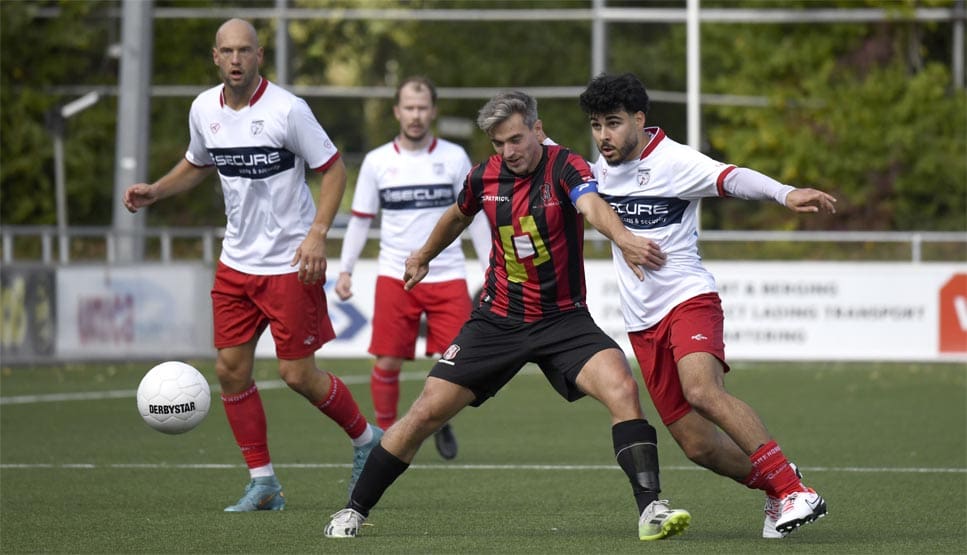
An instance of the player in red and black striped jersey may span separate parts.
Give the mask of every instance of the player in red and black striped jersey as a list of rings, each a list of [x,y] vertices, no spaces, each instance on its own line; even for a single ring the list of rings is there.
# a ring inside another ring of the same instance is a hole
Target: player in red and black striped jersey
[[[584,307],[586,294],[583,270],[583,218],[574,204],[579,197],[596,191],[588,166],[581,157],[559,146],[545,147],[532,172],[524,175],[515,174],[504,162],[502,156],[496,155],[472,169],[457,200],[457,208],[464,216],[483,211],[493,230],[492,264],[486,275],[478,309],[515,322],[534,322],[543,318]]]
[[[557,145],[541,145],[542,131],[535,99],[521,92],[499,93],[481,109],[476,123],[489,137],[497,153],[471,170],[455,203],[443,214],[423,246],[407,258],[404,279],[409,290],[427,275],[430,261],[465,230],[481,210],[490,224],[493,243],[483,291],[470,318],[428,376],[422,393],[404,417],[386,431],[380,445],[373,449],[346,507],[335,514],[325,531],[326,537],[353,537],[384,492],[407,468],[424,440],[466,406],[479,406],[510,381],[527,362],[537,364],[556,391],[570,402],[587,395],[602,402],[611,414],[614,451],[619,465],[629,478],[638,508],[640,540],[655,540],[678,534],[688,526],[691,515],[658,499],[660,493],[656,430],[644,419],[636,384],[623,351],[593,321],[586,307],[583,244],[585,219],[621,248],[628,265],[643,278],[642,268],[659,269],[665,257],[653,242],[627,231],[610,206],[599,196],[588,164],[579,156]]]

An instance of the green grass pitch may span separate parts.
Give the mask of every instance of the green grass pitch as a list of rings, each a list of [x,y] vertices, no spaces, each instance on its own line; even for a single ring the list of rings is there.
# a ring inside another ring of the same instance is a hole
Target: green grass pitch
[[[614,463],[607,412],[590,398],[569,405],[555,394],[539,373],[527,369],[482,408],[465,410],[454,422],[461,453],[452,463],[439,459],[430,441],[373,512],[360,538],[332,541],[321,536],[324,524],[344,504],[352,450],[345,434],[298,395],[279,386],[273,361],[258,361],[257,377],[267,412],[273,461],[289,501],[283,513],[226,514],[221,509],[237,499],[248,478],[215,390],[211,414],[197,429],[181,436],[166,436],[147,427],[137,413],[133,392],[150,363],[124,365],[86,364],[38,368],[2,368],[0,383],[0,552],[127,553],[692,553],[954,553],[967,551],[967,367],[962,364],[853,363],[735,363],[726,386],[757,409],[790,458],[801,466],[808,484],[822,492],[829,505],[829,516],[781,540],[761,540],[763,495],[690,464],[664,431],[643,391],[645,411],[659,429],[663,496],[692,513],[693,523],[685,535],[661,542],[637,541],[635,508],[626,479]],[[370,360],[320,360],[320,365],[344,377],[366,413],[371,414],[367,380]],[[405,367],[402,408],[417,395],[429,361],[417,361]],[[192,361],[215,383],[211,361]]]

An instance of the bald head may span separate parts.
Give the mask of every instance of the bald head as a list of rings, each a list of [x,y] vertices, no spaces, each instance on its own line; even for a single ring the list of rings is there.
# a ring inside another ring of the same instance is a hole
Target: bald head
[[[259,45],[256,31],[250,22],[239,19],[230,19],[221,25],[216,34],[213,50],[213,61],[218,68],[220,76],[224,84],[223,95],[224,101],[231,107],[236,109],[247,104],[261,81],[259,71],[263,58],[263,49]]]
[[[247,21],[237,18],[233,18],[224,22],[219,28],[215,37],[215,47],[216,49],[222,44],[229,41],[238,41],[250,44],[257,48],[259,47],[258,39],[256,30],[252,24]]]

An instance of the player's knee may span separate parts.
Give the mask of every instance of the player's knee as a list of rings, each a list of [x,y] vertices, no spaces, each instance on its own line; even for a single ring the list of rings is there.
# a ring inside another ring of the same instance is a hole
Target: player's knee
[[[699,384],[683,387],[683,393],[686,400],[690,406],[700,414],[707,416],[711,411],[721,394],[721,390],[713,386],[706,384]]]
[[[710,465],[715,452],[715,447],[712,442],[702,435],[693,435],[683,441],[679,441],[682,450],[688,459],[695,463],[706,467]]]
[[[290,361],[282,361],[279,366],[279,376],[289,388],[300,393],[307,392],[312,386],[318,382],[316,374],[316,368],[314,366],[307,366],[303,364],[297,364]]]

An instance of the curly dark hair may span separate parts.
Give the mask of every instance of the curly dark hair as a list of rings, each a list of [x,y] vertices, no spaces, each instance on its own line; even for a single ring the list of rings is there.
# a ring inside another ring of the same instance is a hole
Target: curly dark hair
[[[633,73],[626,73],[619,75],[610,75],[602,73],[592,79],[579,98],[579,102],[583,111],[589,116],[607,114],[623,110],[632,114],[640,111],[647,115],[650,104],[648,95],[644,85]]]

